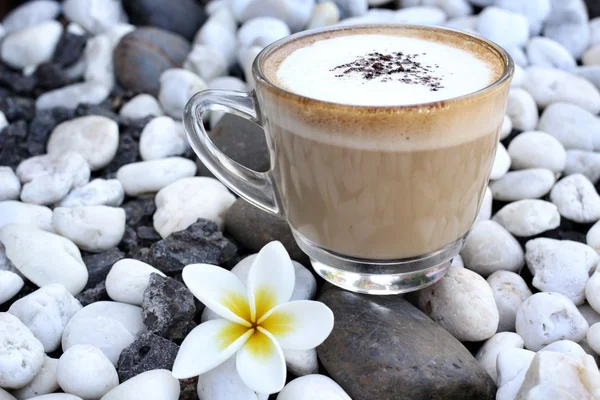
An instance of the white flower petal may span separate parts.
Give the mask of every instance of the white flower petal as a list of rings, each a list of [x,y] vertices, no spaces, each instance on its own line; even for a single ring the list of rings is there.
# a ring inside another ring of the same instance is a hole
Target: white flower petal
[[[236,365],[239,374],[244,383],[250,388],[256,392],[269,394],[279,392],[285,384],[286,376],[286,365],[282,350],[277,342],[270,333],[263,330],[259,327],[259,331],[255,332],[242,348],[237,352]]]
[[[208,264],[192,264],[185,267],[182,272],[182,278],[186,285],[194,295],[197,298],[207,307],[227,320],[250,327],[250,310],[246,292],[246,288],[240,280],[233,274],[229,271],[217,266]]]
[[[179,349],[173,368],[173,376],[178,379],[185,379],[197,376],[206,372],[216,367],[236,353],[246,342],[252,334],[254,330],[223,319],[209,321],[202,324],[193,329],[184,340]]]
[[[260,251],[254,261],[249,271],[247,284],[248,286],[248,298],[250,306],[252,321],[257,321],[271,309],[280,304],[287,302],[291,297],[294,289],[295,279],[295,271],[291,260],[283,245],[277,241],[273,241],[264,246]]]
[[[301,301],[295,301],[279,305],[273,309],[259,322],[260,326],[276,338],[281,347],[285,349],[296,350],[305,350],[314,348],[320,345],[329,335],[333,329],[334,321],[334,316],[332,311],[323,303],[316,301],[303,300]]]

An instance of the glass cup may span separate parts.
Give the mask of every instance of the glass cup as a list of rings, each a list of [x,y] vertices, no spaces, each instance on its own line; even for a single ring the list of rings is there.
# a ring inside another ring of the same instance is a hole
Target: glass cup
[[[248,93],[207,89],[192,97],[184,110],[184,125],[191,146],[204,164],[221,182],[247,201],[263,210],[286,219],[300,248],[309,256],[314,270],[327,281],[350,291],[373,294],[395,294],[421,289],[440,279],[464,245],[465,239],[479,211],[495,155],[513,71],[512,59],[502,48],[483,38],[445,28],[398,25],[366,25],[304,31],[280,40],[266,47],[255,59],[252,72],[256,88]],[[363,31],[427,37],[457,45],[490,60],[500,72],[496,80],[481,90],[443,101],[403,106],[366,106],[342,104],[309,98],[287,91],[265,73],[292,46],[328,38],[333,34],[355,34]],[[254,171],[233,161],[216,148],[203,127],[203,115],[210,110],[224,111],[246,118],[264,129],[271,159],[271,169],[265,173]],[[408,137],[420,138],[416,142],[397,140]]]

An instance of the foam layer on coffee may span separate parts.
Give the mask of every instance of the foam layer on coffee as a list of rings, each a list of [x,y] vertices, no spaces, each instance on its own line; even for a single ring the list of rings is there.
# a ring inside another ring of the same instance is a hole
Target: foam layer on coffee
[[[467,51],[444,43],[407,36],[378,34],[357,34],[318,41],[294,51],[281,62],[276,74],[278,83],[291,92],[315,99],[345,104],[375,106],[385,106],[419,104],[449,99],[477,91],[489,85],[495,76],[488,62]]]

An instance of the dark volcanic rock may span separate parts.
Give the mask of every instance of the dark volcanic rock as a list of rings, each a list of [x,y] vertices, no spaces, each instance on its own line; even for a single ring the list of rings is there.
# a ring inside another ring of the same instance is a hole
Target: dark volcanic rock
[[[290,255],[291,258],[300,262],[305,261],[307,257],[299,248],[286,221],[259,209],[239,197],[234,204],[228,210],[225,218],[226,226],[226,230],[242,245],[254,252],[258,252],[263,246],[272,241],[277,240],[283,244]]]
[[[16,93],[21,94],[30,94],[34,89],[37,85],[37,79],[33,76],[26,76],[19,72],[11,70],[1,65],[0,66],[0,85],[7,88]]]
[[[144,372],[156,369],[163,369],[172,370],[173,365],[179,349],[179,346],[168,340],[154,334],[148,332],[143,334],[121,352],[118,362],[118,371],[119,379],[121,383],[131,378]]]
[[[187,265],[197,263],[204,263],[216,265],[224,265],[235,259],[237,254],[237,248],[232,242],[225,238],[213,221],[200,219],[185,230],[173,233],[168,237],[152,245],[147,259],[148,263],[166,274],[179,273]]]
[[[46,147],[49,136],[54,128],[59,124],[70,119],[74,118],[74,111],[64,108],[53,108],[51,109],[39,110],[35,115],[29,126],[29,134],[27,140],[27,147],[31,156],[46,154]]]
[[[81,104],[76,108],[75,113],[77,117],[93,115],[103,116],[112,120],[118,123],[120,120],[119,116],[113,112],[112,107],[112,103],[110,99],[106,99],[105,101],[99,104]]]
[[[95,254],[83,255],[82,258],[88,270],[89,276],[86,289],[92,288],[105,280],[107,275],[115,262],[125,258],[125,254],[117,248],[114,248],[103,252]]]
[[[392,399],[397,400],[462,400],[466,399],[495,400],[496,387],[492,379],[462,344],[415,307],[399,296],[368,296],[353,293],[328,285],[319,299],[331,308],[335,316],[335,326],[330,336],[318,349],[319,358],[331,376],[353,399],[368,400]]]
[[[131,23],[140,26],[153,26],[167,30],[178,34],[191,40],[206,19],[203,7],[194,0],[178,0],[174,2],[169,0],[123,0],[123,6],[129,17]]]
[[[34,75],[40,88],[48,90],[57,89],[69,85],[72,81],[68,74],[60,65],[51,63],[45,63],[38,66]]]
[[[142,93],[149,93],[155,96],[158,94],[160,75],[167,69],[181,67],[191,48],[190,43],[178,35],[158,28],[144,27],[131,32],[123,37],[116,47],[113,54],[115,73],[121,85],[127,89]],[[174,8],[174,2],[169,2],[170,6]]]
[[[14,169],[18,166],[20,162],[29,157],[29,153],[27,150],[26,139],[27,141],[27,123],[24,121],[17,121],[0,130],[0,166],[8,166]]]
[[[34,118],[35,110],[35,104],[34,100],[28,98],[12,96],[14,97],[6,97],[0,99],[0,109],[5,115],[6,119],[10,122],[18,120],[24,120],[29,121]]]
[[[214,127],[209,134],[213,142],[222,152],[235,161],[251,169],[261,172],[267,172],[270,168],[270,161],[268,148],[263,130],[257,125],[243,118],[230,114],[225,114]],[[198,167],[200,175],[209,176],[214,175],[204,166],[200,160],[197,160]]]
[[[116,177],[116,173],[121,166],[139,161],[142,161],[139,152],[139,142],[130,135],[126,133],[120,132],[118,150],[116,155],[110,163],[102,171],[103,178],[112,179]]]
[[[144,323],[150,331],[168,339],[176,341],[181,341],[196,326],[193,320],[196,309],[193,295],[185,285],[175,279],[168,277],[163,277],[153,272],[150,277],[149,284],[144,293],[142,305],[142,312]]]
[[[87,42],[87,38],[82,35],[76,35],[69,32],[65,31],[58,43],[52,58],[52,63],[62,67],[68,67],[72,65],[81,58]]]
[[[105,300],[109,301],[110,299],[107,293],[105,283],[103,280],[102,282],[98,283],[95,287],[87,289],[82,292],[76,296],[75,296],[80,302],[84,307],[92,303]]]
[[[153,196],[149,197],[142,197],[131,200],[125,203],[121,206],[125,211],[126,215],[126,224],[129,226],[136,227],[141,224],[144,225],[152,225],[152,217],[156,210],[156,207]]]
[[[198,381],[198,377],[194,377],[192,378],[180,380],[180,395],[179,400],[198,400],[197,389]]]

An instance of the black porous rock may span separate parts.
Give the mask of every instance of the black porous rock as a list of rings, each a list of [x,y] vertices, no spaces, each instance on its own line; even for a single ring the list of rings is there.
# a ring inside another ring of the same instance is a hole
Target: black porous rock
[[[193,320],[196,309],[193,295],[184,284],[170,277],[164,277],[153,272],[150,277],[149,284],[144,293],[142,305],[142,312],[143,320],[149,331],[166,338],[175,341],[181,341],[196,325]]]
[[[226,228],[227,232],[243,246],[253,252],[257,252],[268,243],[275,240],[280,241],[284,246],[292,259],[301,262],[306,261],[307,257],[299,248],[286,221],[269,213],[261,210],[242,199],[238,198],[235,202],[228,210],[225,217]]]
[[[327,284],[319,299],[331,308],[335,316],[335,323],[332,333],[318,349],[319,358],[329,374],[353,399],[368,400],[463,400],[468,399],[495,400],[496,387],[492,379],[465,347],[456,339],[415,307],[400,296],[370,296],[352,293]]]
[[[97,285],[105,280],[114,263],[126,257],[125,254],[117,248],[112,248],[112,249],[96,254],[86,254],[82,256],[82,258],[88,270],[89,277],[85,289],[93,288]]]
[[[232,267],[229,263],[237,258],[237,247],[220,232],[215,222],[202,219],[200,219],[185,230],[176,232],[152,245],[147,259],[148,263],[166,274],[175,274],[181,272],[186,265],[198,263],[204,263]]]
[[[37,81],[35,76],[30,75],[26,76],[21,73],[10,69],[0,64],[0,86],[4,87],[16,93],[25,95],[29,94],[34,90],[37,85]]]
[[[179,400],[197,400],[198,398],[197,390],[198,382],[198,377],[194,377],[192,378],[180,380],[180,395]]]
[[[29,126],[29,134],[27,138],[27,147],[31,156],[41,155],[46,153],[46,147],[49,136],[55,127],[61,123],[74,118],[74,111],[64,108],[51,108],[37,111]]]
[[[75,113],[77,117],[87,116],[92,115],[102,116],[110,119],[118,123],[120,120],[119,116],[113,112],[112,103],[110,99],[106,99],[105,101],[99,104],[81,104],[75,109]]]
[[[110,300],[106,290],[105,281],[102,281],[94,287],[85,290],[76,296],[75,297],[84,307],[90,304],[100,301],[106,301]]]
[[[27,149],[27,123],[21,120],[10,124],[0,131],[0,166],[8,166],[14,169],[20,164],[20,162],[29,157],[29,153]]]
[[[33,119],[35,112],[35,101],[29,98],[13,96],[6,97],[0,98],[0,111],[2,111],[9,122],[20,120],[29,121]]]
[[[156,207],[153,196],[146,197],[141,197],[128,201],[120,206],[125,210],[126,216],[126,226],[136,227],[140,225],[151,225],[153,221],[152,220],[153,215],[156,211]]]
[[[192,41],[195,34],[204,22],[206,18],[203,7],[194,0],[178,0],[174,2],[169,0],[123,0],[123,6],[129,17],[131,23],[140,26],[152,26],[164,29],[178,34]]]
[[[37,84],[41,89],[48,90],[57,89],[68,85],[73,82],[67,71],[63,69],[60,65],[52,63],[44,63],[37,67],[34,75],[37,80]]]
[[[111,179],[115,178],[117,170],[124,165],[136,162],[141,160],[139,152],[139,142],[129,134],[120,131],[119,138],[119,143],[117,153],[113,159],[102,171],[102,176],[107,179]]]
[[[147,331],[122,351],[119,357],[117,368],[119,379],[121,383],[138,375],[144,372],[157,369],[163,369],[172,370],[179,348],[177,344]]]
[[[52,63],[64,68],[72,65],[81,58],[87,42],[87,38],[82,35],[78,35],[65,31],[59,41],[52,57]]]
[[[270,163],[269,152],[263,130],[257,125],[243,118],[230,114],[225,114],[218,122],[209,134],[213,142],[222,152],[235,161],[251,169],[261,172],[267,172],[270,168]],[[198,168],[200,175],[209,176],[214,176],[204,165],[198,158],[197,160]]]
[[[113,54],[115,73],[119,82],[124,88],[141,93],[147,93],[157,96],[159,88],[159,77],[167,69],[181,67],[191,48],[190,43],[180,36],[165,30],[151,27],[143,27],[130,32],[122,38],[116,47]],[[172,7],[174,2],[169,2]]]
[[[131,135],[134,139],[139,140],[142,132],[147,123],[151,121],[155,117],[150,116],[140,119],[132,119],[134,120],[126,119],[121,119],[120,126],[120,132],[123,132],[125,134]]]

